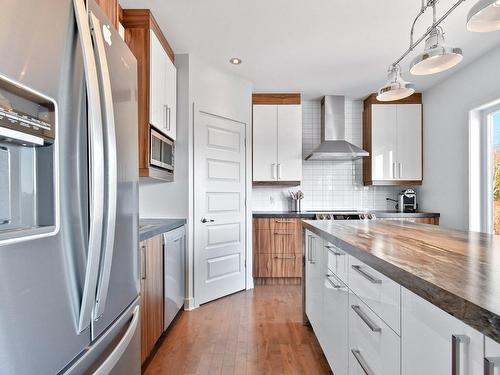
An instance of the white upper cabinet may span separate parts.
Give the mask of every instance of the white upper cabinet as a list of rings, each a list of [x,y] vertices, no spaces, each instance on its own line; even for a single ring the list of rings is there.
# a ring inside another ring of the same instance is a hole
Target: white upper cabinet
[[[278,132],[278,160],[278,168],[277,179],[283,181],[302,181],[302,110],[301,105],[279,105],[277,108]]]
[[[176,137],[176,101],[177,79],[176,69],[153,30],[150,30],[150,103],[149,107],[150,115],[150,123],[161,132],[174,140]]]
[[[283,105],[266,104],[253,106],[253,182],[289,182],[299,184],[302,179],[302,110],[300,104],[291,104]]]
[[[448,374],[483,375],[484,338],[482,334],[445,312],[411,292],[403,288],[402,293],[402,375],[439,375]],[[452,372],[452,363],[456,364]]]
[[[277,105],[253,105],[253,181],[277,181],[277,158],[278,136]]]
[[[399,180],[411,180],[415,181],[422,180],[422,106],[419,104],[396,105],[397,123],[397,161],[398,165],[397,176]]]
[[[396,178],[395,168],[397,147],[397,126],[396,105],[372,105],[372,150],[371,154],[372,160],[372,178],[375,180],[391,180]]]
[[[412,100],[417,103],[407,103],[381,104],[375,101],[372,96],[365,100],[364,115],[364,147],[371,155],[364,159],[364,185],[382,185],[409,184],[421,184],[422,180],[422,104],[418,103],[421,100]]]

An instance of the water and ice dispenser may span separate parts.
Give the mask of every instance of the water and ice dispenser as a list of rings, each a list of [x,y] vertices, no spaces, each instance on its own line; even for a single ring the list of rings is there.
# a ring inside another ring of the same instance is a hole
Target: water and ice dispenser
[[[28,236],[53,232],[56,226],[56,145],[55,141],[56,129],[56,104],[53,100],[26,87],[0,76],[0,243],[5,241]]]

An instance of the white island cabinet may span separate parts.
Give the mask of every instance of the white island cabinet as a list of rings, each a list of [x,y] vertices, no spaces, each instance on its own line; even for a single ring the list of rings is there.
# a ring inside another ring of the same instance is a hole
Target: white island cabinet
[[[348,251],[337,243],[333,243],[306,229],[305,311],[334,375],[500,375],[500,344],[486,337],[478,331],[405,288],[348,253]]]
[[[402,297],[402,373],[406,375],[441,375],[445,374],[458,375],[483,375],[483,345],[484,336],[477,331],[413,293],[403,288]]]

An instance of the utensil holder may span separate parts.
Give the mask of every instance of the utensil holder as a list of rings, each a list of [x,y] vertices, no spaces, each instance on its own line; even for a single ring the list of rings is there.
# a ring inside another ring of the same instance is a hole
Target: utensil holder
[[[292,202],[292,211],[297,212],[301,212],[301,199],[293,199]]]

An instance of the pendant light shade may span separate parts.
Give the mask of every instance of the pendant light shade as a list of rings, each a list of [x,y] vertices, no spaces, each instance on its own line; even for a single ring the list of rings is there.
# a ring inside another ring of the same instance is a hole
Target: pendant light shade
[[[393,101],[402,99],[412,95],[415,91],[412,84],[404,80],[401,76],[400,65],[394,65],[389,68],[388,79],[386,83],[379,91],[377,96],[377,100],[382,101]]]
[[[444,34],[440,27],[436,27],[431,32],[425,42],[425,48],[423,52],[413,59],[410,65],[410,73],[414,75],[428,75],[438,73],[447,70],[461,62],[462,58],[462,50],[459,48],[450,47],[445,45]]]
[[[479,0],[471,9],[468,14],[467,19],[467,30],[475,32],[491,32],[496,30],[500,30],[500,0]]]

